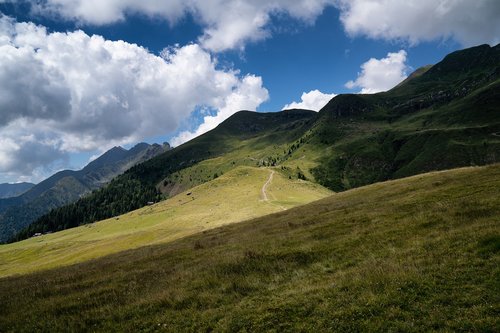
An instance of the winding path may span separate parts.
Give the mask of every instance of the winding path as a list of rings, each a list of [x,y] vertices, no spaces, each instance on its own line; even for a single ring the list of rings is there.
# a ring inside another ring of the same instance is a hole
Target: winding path
[[[271,183],[273,178],[274,172],[275,171],[271,170],[269,177],[263,186],[261,190],[262,197],[262,201],[268,202],[269,204],[274,205],[278,207],[283,211],[287,209],[286,208],[275,202],[270,202],[267,193],[267,188]],[[274,196],[271,192],[270,196],[275,200]]]
[[[263,186],[261,190],[263,201],[269,201],[266,190],[267,188],[271,183],[273,178],[274,172],[275,171],[271,171],[271,172],[268,179],[264,185]]]

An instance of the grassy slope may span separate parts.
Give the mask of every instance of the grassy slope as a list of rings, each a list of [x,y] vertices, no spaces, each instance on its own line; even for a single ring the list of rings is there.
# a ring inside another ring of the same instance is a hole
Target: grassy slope
[[[114,179],[109,185],[70,205],[51,211],[22,232],[22,240],[38,232],[56,231],[100,220],[124,213],[143,206],[149,201],[157,200],[157,188],[168,197],[213,179],[215,174],[219,175],[240,166],[269,166],[268,159],[277,158],[289,147],[289,143],[301,137],[314,120],[316,112],[304,110],[290,110],[285,112],[271,113],[263,113],[240,111],[214,129],[182,145],[132,168],[122,175]]]
[[[293,179],[297,179],[298,170],[302,171],[309,180],[315,181],[309,170],[318,165],[316,161],[321,154],[315,146],[305,144],[289,155],[287,153],[293,143],[298,141],[284,142],[274,142],[268,138],[257,137],[239,141],[233,145],[234,150],[220,156],[202,161],[173,173],[161,181],[158,186],[161,191],[168,195],[177,193],[198,185],[210,180],[216,175],[220,176],[239,166],[261,166],[270,165],[272,158],[282,174]]]
[[[84,329],[96,331],[265,331],[368,331],[500,331],[500,164],[491,166],[468,168],[432,173],[368,186],[340,193],[314,203],[250,221],[210,230],[166,244],[140,248],[69,267],[22,276],[0,279],[0,298],[2,302],[0,325],[4,331],[63,331]]]
[[[84,226],[7,245],[0,245],[0,276],[30,272],[79,262],[131,248],[173,240],[205,230],[286,209],[325,197],[332,193],[318,185],[298,180],[290,180],[276,171],[271,182],[266,188],[268,201],[262,201],[262,188],[273,170],[265,168],[239,167],[212,181],[191,189],[192,194],[188,196],[184,193],[165,201],[129,213],[119,217]]]

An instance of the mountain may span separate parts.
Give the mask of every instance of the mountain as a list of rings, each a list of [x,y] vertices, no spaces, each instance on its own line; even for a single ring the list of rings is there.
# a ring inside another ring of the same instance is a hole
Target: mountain
[[[116,176],[133,166],[149,159],[170,149],[168,144],[162,145],[141,143],[128,150],[118,146],[109,150],[79,171],[66,170],[58,172],[33,187],[19,196],[0,200],[0,241],[4,241],[11,237],[18,231],[27,226],[38,218],[52,209],[74,202],[94,190],[103,186]]]
[[[36,185],[32,183],[22,182],[20,183],[16,183],[12,184],[6,183],[0,184],[0,199],[4,198],[15,197],[20,195],[32,188],[32,187]]]
[[[455,52],[447,56],[439,64],[417,71],[417,75],[412,75],[404,82],[387,92],[371,95],[340,95],[330,101],[319,113],[319,118],[315,128],[317,138],[312,142],[327,144],[332,150],[332,154],[322,156],[320,162],[313,172],[317,181],[334,190],[343,190],[387,179],[403,177],[427,171],[446,169],[459,166],[489,164],[500,160],[500,141],[497,135],[500,131],[500,45],[493,47],[483,45]]]
[[[305,110],[290,110],[273,113],[238,112],[213,130],[150,160],[133,167],[101,189],[69,206],[57,209],[42,217],[18,235],[17,239],[29,237],[35,233],[60,230],[100,220],[124,213],[206,182],[239,166],[277,166],[286,177],[312,180],[334,191],[342,191],[381,181],[409,176],[430,171],[465,166],[491,164],[500,160],[500,46],[482,45],[452,53],[436,64],[419,70],[390,91],[371,95],[353,94],[342,94],[335,97],[317,113]]]
[[[244,222],[209,230],[162,244],[125,251],[74,265],[0,279],[0,325],[5,332],[47,332],[92,330],[98,332],[121,331],[210,332],[260,332],[272,329],[281,332],[463,332],[495,332],[500,325],[498,313],[500,241],[498,217],[500,213],[500,164],[482,167],[471,167],[426,174],[371,185],[339,193],[309,204]],[[101,245],[107,238],[99,235],[113,229],[113,222],[150,226],[161,209],[167,215],[168,207],[147,207],[130,215],[128,221],[113,220],[80,227],[78,232],[64,231],[57,237],[69,245],[69,255],[53,241],[54,234],[0,247],[0,251],[10,248],[13,255],[23,257],[35,267],[37,260],[30,255],[37,252],[27,243],[34,244],[45,251],[60,252],[56,260],[72,259],[72,243],[83,250],[83,255],[112,247]],[[172,223],[170,236],[183,231],[183,223]],[[123,244],[131,234],[121,234],[117,228],[114,236]],[[194,201],[184,194],[179,199],[186,203]],[[21,270],[25,263],[13,262]],[[155,239],[153,233],[144,238]],[[79,242],[72,240],[79,233]]]

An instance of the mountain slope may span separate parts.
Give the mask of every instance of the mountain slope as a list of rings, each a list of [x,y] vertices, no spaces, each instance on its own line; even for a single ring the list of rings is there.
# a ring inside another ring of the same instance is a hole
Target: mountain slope
[[[160,200],[164,196],[171,196],[189,188],[211,180],[216,176],[240,166],[273,165],[267,161],[282,153],[288,146],[288,142],[300,137],[312,122],[317,113],[306,110],[291,110],[286,112],[272,113],[260,113],[245,111],[238,112],[214,129],[184,144],[134,167],[112,181],[105,187],[78,201],[71,205],[57,209],[42,217],[18,235],[16,239],[23,239],[31,236],[37,232],[55,231],[101,220],[125,213],[144,206],[147,202]]]
[[[389,179],[399,178],[425,172],[462,166],[490,164],[500,161],[500,57],[500,46],[483,45],[450,54],[437,64],[418,73],[388,92],[369,95],[337,95],[318,113],[295,110],[264,114],[260,113],[240,112],[229,118],[215,129],[183,145],[133,168],[104,189],[72,205],[53,212],[43,217],[16,238],[23,239],[37,232],[60,230],[110,217],[141,207],[149,201],[160,200],[159,190],[166,197],[210,180],[215,176],[239,166],[282,166],[290,177],[309,179],[335,191],[341,191]],[[47,229],[52,224],[56,229]]]
[[[0,279],[0,298],[2,302],[0,325],[6,331],[59,331],[91,329],[95,331],[135,331],[158,330],[174,332],[185,331],[265,331],[271,327],[282,332],[313,331],[498,331],[500,324],[498,313],[500,242],[500,164],[470,168],[431,173],[368,186],[340,193],[313,203],[250,221],[207,231],[163,245],[146,247],[69,267],[28,275]]]
[[[500,46],[492,47],[484,45],[450,54],[442,61],[421,74],[407,80],[388,92],[371,95],[340,95],[331,100],[320,112],[311,144],[320,145],[330,150],[330,154],[322,156],[313,173],[317,181],[333,190],[343,190],[387,179],[403,177],[423,172],[460,166],[489,164],[500,160],[500,137],[496,136],[500,128]]]
[[[12,244],[0,246],[0,276],[30,272],[84,261],[120,251],[147,245],[170,241],[223,225],[234,223],[297,206],[328,196],[332,193],[321,186],[301,180],[289,179],[279,169],[248,167],[239,167],[213,180],[193,188],[172,198],[118,217],[88,225],[30,239]]]
[[[12,184],[6,183],[0,184],[0,199],[2,199],[19,196],[20,195],[32,188],[32,187],[36,185],[32,183],[22,182],[23,183],[18,183]]]
[[[65,170],[57,173],[36,185],[21,195],[17,197],[0,200],[0,241],[4,241],[11,237],[17,232],[31,223],[39,217],[52,209],[75,201],[91,191],[103,186],[113,178],[138,163],[142,162],[168,150],[170,146],[150,145],[143,143],[128,150],[118,147],[114,147],[79,171]]]

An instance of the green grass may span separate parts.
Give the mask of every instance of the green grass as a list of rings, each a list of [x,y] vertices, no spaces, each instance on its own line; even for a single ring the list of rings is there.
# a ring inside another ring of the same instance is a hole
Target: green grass
[[[500,164],[490,166],[467,168],[421,175],[372,185],[340,193],[310,204],[248,221],[208,230],[165,244],[143,247],[64,268],[0,279],[0,326],[3,331],[161,331],[180,332],[239,331],[243,332],[270,331],[291,332],[322,331],[499,332],[500,326]]]
[[[0,276],[24,273],[71,264],[146,245],[170,241],[209,229],[286,209],[322,198],[329,195],[330,191],[318,185],[298,180],[291,180],[275,172],[271,183],[265,188],[269,201],[263,201],[261,190],[273,170],[267,168],[239,167],[213,180],[189,190],[190,196],[185,192],[172,198],[118,217],[87,225],[6,245],[0,245]]]

